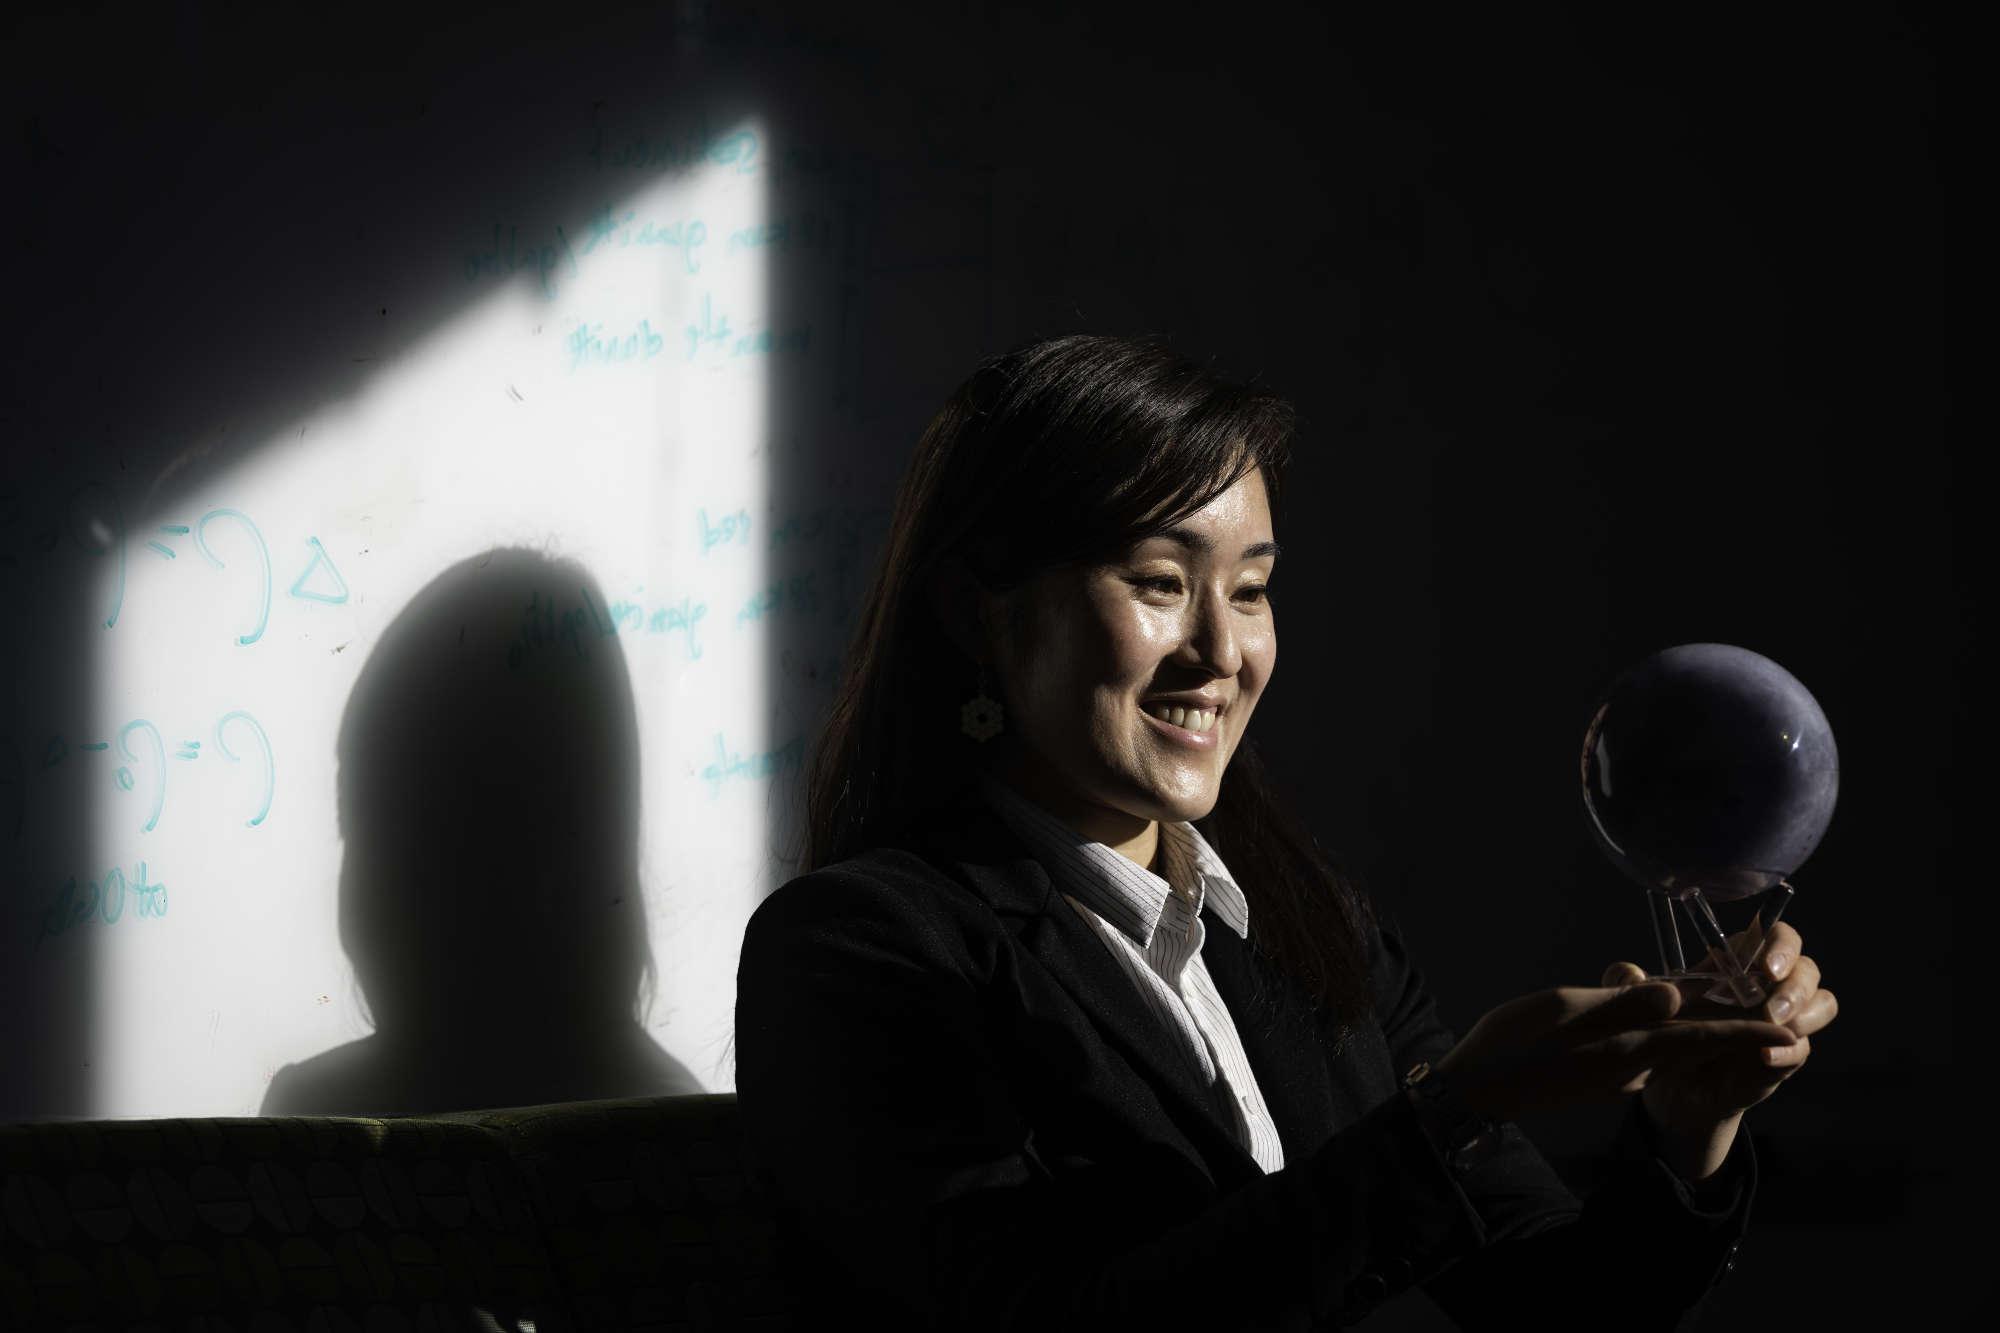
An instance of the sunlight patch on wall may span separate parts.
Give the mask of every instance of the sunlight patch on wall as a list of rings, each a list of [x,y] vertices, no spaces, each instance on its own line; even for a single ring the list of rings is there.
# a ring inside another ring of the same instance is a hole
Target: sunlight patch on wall
[[[252,1115],[277,1069],[368,1033],[335,924],[342,853],[335,808],[335,740],[351,687],[385,626],[444,568],[494,546],[524,546],[579,560],[600,582],[604,602],[567,588],[522,611],[522,636],[618,638],[630,663],[642,736],[645,905],[660,982],[647,1030],[713,1090],[730,1025],[740,931],[765,886],[769,776],[799,763],[799,742],[770,734],[762,651],[767,626],[787,612],[783,588],[767,586],[765,553],[767,366],[800,350],[769,325],[764,254],[755,241],[768,201],[758,124],[744,123],[642,190],[589,215],[538,228],[504,221],[437,245],[475,299],[458,316],[381,366],[358,396],[303,416],[226,478],[206,480],[147,513],[129,513],[97,594],[106,611],[94,733],[80,742],[94,766],[97,866],[78,886],[72,946],[88,939],[99,974],[96,1116]],[[507,772],[466,771],[467,784],[507,782]]]

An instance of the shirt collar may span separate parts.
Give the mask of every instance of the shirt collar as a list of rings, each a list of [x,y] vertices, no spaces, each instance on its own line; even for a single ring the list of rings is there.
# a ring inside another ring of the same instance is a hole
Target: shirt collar
[[[1101,843],[1087,840],[1043,808],[992,775],[981,775],[977,788],[986,801],[1050,871],[1060,887],[1143,948],[1149,945],[1173,888],[1167,880]],[[1197,913],[1204,904],[1241,937],[1247,938],[1248,920],[1247,901],[1217,853],[1188,821],[1160,821],[1161,837],[1174,843],[1181,864],[1191,867]]]

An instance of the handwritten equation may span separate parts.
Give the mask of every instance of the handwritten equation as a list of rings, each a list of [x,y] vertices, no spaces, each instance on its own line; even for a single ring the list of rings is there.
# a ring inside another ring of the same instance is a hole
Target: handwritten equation
[[[218,754],[231,765],[242,762],[247,755],[255,759],[260,776],[257,800],[244,822],[244,827],[257,828],[268,818],[275,793],[275,768],[272,748],[266,730],[250,712],[239,709],[221,714],[212,730],[213,746],[206,751],[200,738],[175,741],[170,758],[166,735],[151,721],[137,717],[120,728],[115,743],[119,763],[108,779],[119,792],[140,792],[145,816],[139,831],[152,832],[162,816],[170,771],[177,765],[196,765],[206,754]],[[61,735],[51,736],[44,751],[42,768],[52,768],[70,758],[71,747]],[[78,743],[73,749],[81,756],[109,754],[114,742],[98,740]],[[246,749],[241,755],[231,745],[231,736]]]
[[[796,770],[802,765],[804,754],[804,736],[796,736],[774,749],[745,755],[729,749],[721,732],[713,736],[714,758],[699,770],[700,777],[708,784],[711,799],[719,798],[723,786],[732,781],[766,779],[786,770]]]
[[[218,506],[202,514],[194,523],[158,523],[139,548],[159,559],[172,562],[190,549],[212,569],[247,581],[256,596],[256,613],[245,617],[246,628],[233,638],[240,647],[257,643],[268,629],[274,585],[273,553],[255,522],[240,510]],[[350,601],[350,588],[318,536],[307,536],[302,543],[305,549],[292,567],[298,571],[288,587],[288,596],[299,601],[338,606]],[[114,499],[91,517],[88,527],[90,543],[98,551],[116,556],[117,571],[104,628],[115,628],[123,608],[127,582],[130,534],[125,528],[121,509]]]
[[[577,602],[563,607],[555,597],[538,588],[532,592],[519,631],[507,649],[508,666],[518,668],[532,651],[565,646],[577,657],[587,657],[590,641],[627,634],[679,634],[689,661],[700,659],[703,651],[695,630],[708,612],[707,603],[685,595],[676,603],[651,605],[624,599],[601,604],[587,588],[579,587]]]
[[[703,294],[699,313],[685,325],[676,341],[685,354],[676,358],[676,364],[718,363],[750,357],[796,355],[810,351],[813,325],[806,323],[784,330],[733,327],[728,311],[716,312],[711,294]],[[667,350],[667,335],[654,327],[650,318],[641,318],[634,324],[608,330],[603,322],[578,321],[562,343],[571,373],[589,366],[608,366],[654,361]]]
[[[113,867],[100,879],[86,879],[79,888],[77,877],[71,876],[43,912],[42,929],[34,945],[38,951],[41,941],[94,921],[112,927],[129,913],[136,918],[163,917],[168,911],[167,885],[150,879],[146,861],[138,862],[129,881],[121,867]]]
[[[753,129],[744,127],[718,134],[711,133],[704,118],[677,131],[668,128],[618,133],[607,131],[593,109],[591,138],[587,154],[594,166],[601,170],[685,171],[702,165],[731,166],[738,175],[753,174],[763,166],[761,138]]]

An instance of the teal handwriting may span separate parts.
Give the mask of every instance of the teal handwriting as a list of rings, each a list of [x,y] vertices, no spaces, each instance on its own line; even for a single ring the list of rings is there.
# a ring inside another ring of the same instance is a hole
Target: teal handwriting
[[[791,609],[803,614],[810,614],[818,609],[818,598],[812,587],[812,574],[807,574],[777,579],[749,598],[737,613],[736,622],[738,626],[763,619],[783,609]]]
[[[696,253],[708,238],[707,223],[697,218],[668,222],[653,220],[638,221],[634,210],[628,210],[620,217],[607,205],[590,217],[582,251],[587,256],[600,246],[624,248],[632,247],[674,249],[681,253],[685,273],[697,273],[700,266]]]
[[[121,506],[111,488],[99,482],[89,482],[72,494],[68,505],[71,535],[79,546],[94,553],[116,552],[117,570],[109,612],[102,624],[107,629],[115,627],[122,607],[127,571],[127,534]],[[87,522],[80,522],[80,509],[90,515]],[[88,544],[78,533],[80,529],[88,534]],[[86,505],[85,500],[96,501]]]
[[[139,792],[142,775],[147,782],[142,800],[145,814],[139,832],[151,832],[161,820],[169,776],[168,749],[161,730],[149,720],[135,717],[117,732],[116,745],[121,763],[112,771],[111,782],[120,792]],[[238,709],[221,714],[214,726],[214,749],[205,751],[202,740],[189,738],[176,741],[171,758],[178,764],[197,765],[204,755],[220,752],[231,764],[243,761],[230,744],[229,732],[253,739],[257,784],[246,827],[258,827],[268,818],[274,795],[275,767],[273,749],[263,726],[250,712]],[[67,757],[72,749],[61,735],[52,735],[45,750],[47,767]],[[74,752],[92,756],[111,750],[111,741],[78,742]]]
[[[747,509],[739,509],[736,513],[722,516],[717,523],[711,525],[705,508],[697,510],[701,554],[705,555],[714,547],[727,544],[748,544],[751,519]]]
[[[134,732],[140,732],[147,742],[145,750],[156,778],[148,816],[141,829],[148,833],[155,827],[162,813],[166,782],[164,742],[157,727],[143,719],[134,719],[122,728],[118,737],[118,751],[128,765],[138,762],[140,756],[134,753],[128,742]],[[130,767],[120,767],[114,779],[123,790],[133,790],[133,782]]]
[[[224,507],[205,512],[194,525],[168,523],[157,525],[160,537],[146,541],[145,547],[166,560],[177,560],[178,549],[170,543],[188,538],[210,567],[227,572],[234,570],[248,575],[257,600],[256,614],[244,632],[233,636],[239,646],[250,646],[261,640],[269,625],[273,585],[272,552],[257,524],[242,511]],[[350,588],[318,536],[306,536],[304,562],[287,592],[296,600],[327,605],[345,605],[351,598]],[[239,555],[227,562],[217,551],[210,527],[225,520],[241,534],[223,547],[236,546],[240,552],[246,539],[249,558]],[[115,605],[104,627],[114,627],[123,598],[122,532],[115,536],[121,547],[121,570]],[[109,542],[113,535],[107,529],[104,539]]]
[[[623,634],[660,634],[677,633],[683,636],[684,646],[690,660],[698,659],[703,651],[695,638],[695,628],[706,615],[707,605],[684,596],[676,603],[648,607],[638,600],[617,600],[610,603],[608,610],[615,632]]]
[[[476,281],[491,276],[508,276],[523,269],[533,270],[545,297],[554,297],[557,289],[556,274],[560,265],[574,279],[578,269],[577,261],[563,228],[558,223],[554,228],[554,241],[520,247],[517,226],[508,225],[503,245],[500,224],[494,223],[492,246],[467,252],[463,265],[464,276],[467,281]]]
[[[350,596],[347,585],[317,537],[309,536],[306,540],[313,553],[309,562],[291,586],[289,592],[294,598],[332,605],[346,604]],[[324,585],[329,582],[332,586],[307,587],[312,581]],[[323,574],[315,581],[314,574]]]
[[[600,324],[579,324],[566,339],[565,345],[570,355],[570,370],[574,372],[584,365],[607,365],[654,358],[660,354],[664,346],[664,337],[651,329],[649,321],[642,318],[634,331],[605,338]]]
[[[597,169],[683,169],[703,164],[734,167],[737,174],[749,174],[759,169],[759,139],[755,132],[745,127],[720,135],[711,135],[705,122],[677,134],[666,131],[619,134],[615,139],[598,124],[593,113],[592,139],[588,154]]]
[[[811,327],[808,323],[783,332],[765,330],[740,332],[732,328],[726,311],[719,314],[714,310],[711,293],[703,293],[700,314],[684,328],[687,344],[687,360],[692,361],[706,349],[723,357],[738,357],[779,352],[805,352],[810,346]]]
[[[832,239],[832,223],[820,214],[808,211],[803,213],[744,226],[731,231],[724,247],[727,253],[732,254],[751,249],[827,249]]]
[[[587,658],[591,641],[627,634],[679,634],[690,661],[703,656],[695,629],[707,614],[706,604],[685,596],[677,603],[651,605],[627,599],[601,605],[587,587],[577,589],[578,602],[563,607],[555,597],[536,589],[524,611],[520,630],[507,649],[509,667],[518,668],[531,652],[546,649],[566,649],[576,657]]]
[[[113,867],[99,880],[86,880],[80,889],[76,877],[70,877],[43,913],[43,930],[36,942],[37,949],[41,940],[95,921],[110,927],[125,917],[129,906],[134,917],[164,917],[169,905],[166,885],[149,880],[146,862],[138,862],[133,877],[129,882],[121,868]]]
[[[718,797],[724,784],[736,780],[752,780],[768,778],[784,770],[798,768],[803,760],[804,736],[795,737],[776,749],[746,756],[728,750],[721,732],[714,735],[715,758],[701,769],[700,775],[709,785],[711,798]]]
[[[239,730],[246,728],[257,744],[262,770],[261,799],[255,811],[246,821],[246,827],[258,827],[269,814],[274,792],[275,768],[272,750],[267,734],[254,717],[245,710],[234,710],[221,717],[216,724],[216,736],[218,747],[227,759],[234,763],[241,760],[228,746],[226,731],[232,722],[239,723]]]

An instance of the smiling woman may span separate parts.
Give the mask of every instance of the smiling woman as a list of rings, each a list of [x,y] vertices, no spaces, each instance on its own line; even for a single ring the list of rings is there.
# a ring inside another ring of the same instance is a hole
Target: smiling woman
[[[1046,570],[1003,594],[988,594],[956,570],[940,576],[934,591],[939,620],[969,658],[996,662],[1012,723],[985,767],[1086,836],[1150,868],[1156,852],[1158,823],[1204,819],[1216,804],[1223,773],[1243,738],[1276,661],[1275,621],[1265,594],[1276,549],[1263,474],[1254,467],[1178,525],[1102,561],[1087,561]]]
[[[895,840],[961,800],[975,777],[990,773],[1097,831],[1147,842],[1158,819],[1197,820],[1239,873],[1270,887],[1257,938],[1338,1040],[1367,1006],[1362,938],[1373,918],[1370,906],[1276,798],[1245,729],[1276,659],[1275,617],[1266,592],[1277,559],[1276,516],[1289,457],[1294,411],[1284,399],[1220,378],[1157,343],[1078,335],[1038,342],[987,363],[954,393],[921,440],[897,501],[889,545],[808,779],[806,869],[816,869]],[[972,740],[955,724],[984,667],[996,670],[1007,722],[990,745]],[[1222,704],[1208,749],[1184,727],[1157,727],[1141,701]]]
[[[1283,400],[1220,378],[1159,344],[1081,335],[1031,344],[987,363],[955,392],[924,435],[899,495],[887,549],[808,777],[806,873],[765,899],[748,924],[738,971],[737,1088],[749,1154],[778,1208],[804,1321],[865,1320],[871,1328],[1310,1327],[1355,1320],[1393,1291],[1420,1283],[1466,1327],[1580,1327],[1609,1313],[1633,1328],[1671,1328],[1703,1298],[1746,1219],[1755,1169],[1747,1138],[1683,1127],[1719,1159],[1685,1180],[1661,1157],[1635,1103],[1620,1135],[1615,1180],[1580,1204],[1508,1118],[1518,1109],[1632,1094],[1677,1041],[1789,1042],[1770,1023],[1696,1024],[1659,1036],[1673,1003],[1660,986],[1541,991],[1494,1012],[1460,1044],[1441,1021],[1401,938],[1284,810],[1246,732],[1276,667],[1277,514],[1293,419]]]

